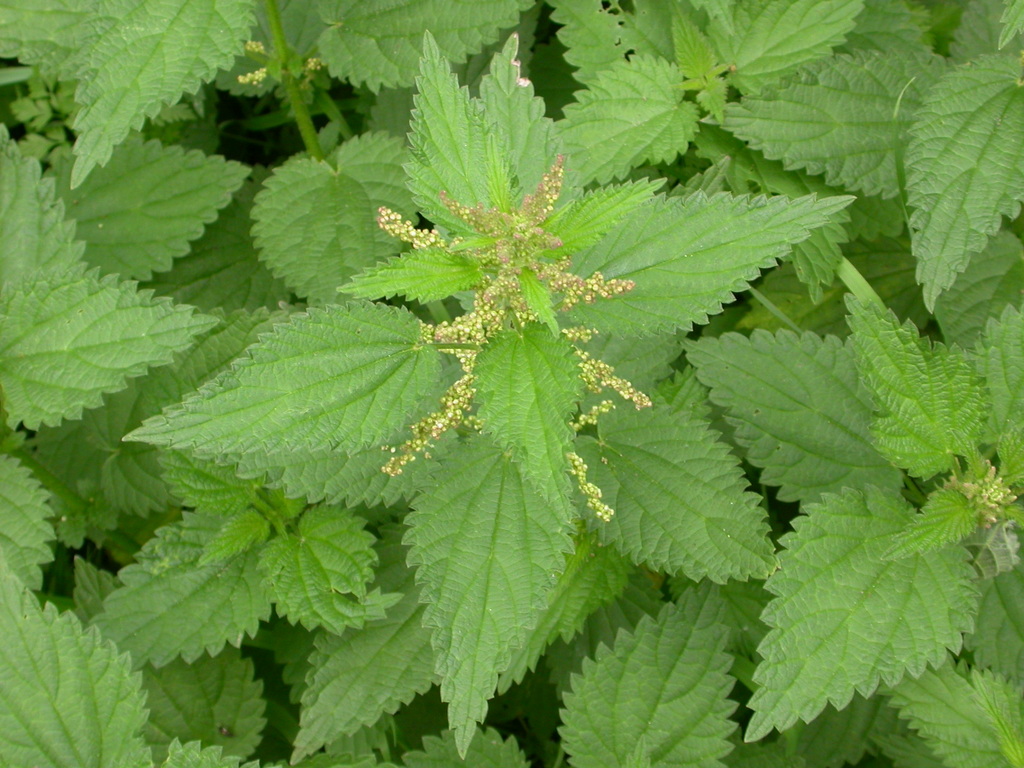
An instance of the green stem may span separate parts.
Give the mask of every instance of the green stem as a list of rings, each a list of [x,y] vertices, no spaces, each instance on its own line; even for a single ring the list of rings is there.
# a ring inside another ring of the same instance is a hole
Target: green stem
[[[885,308],[885,304],[876,292],[859,271],[847,258],[843,257],[837,269],[837,275],[855,297],[865,304],[875,303],[879,307]]]
[[[317,133],[307,106],[303,98],[299,84],[291,70],[291,64],[294,54],[287,42],[279,9],[276,0],[265,0],[265,6],[273,40],[274,52],[281,71],[281,78],[301,136],[307,152],[316,160],[324,160]]]
[[[440,350],[455,350],[459,349],[474,350],[479,350],[483,348],[480,344],[472,343],[432,343],[428,345]]]
[[[453,319],[441,300],[428,302],[426,305],[427,309],[436,323],[449,322]]]
[[[259,488],[252,488],[249,495],[254,507],[266,517],[273,527],[278,535],[283,536],[288,533],[280,512],[273,503],[266,499],[261,493]]]
[[[734,658],[729,674],[742,684],[752,692],[756,692],[760,686],[754,681],[753,676],[757,666],[753,661],[745,656],[737,655]]]
[[[318,91],[314,98],[314,102],[331,120],[337,124],[343,140],[351,139],[354,135],[354,133],[344,116],[331,97],[326,93],[322,91]]]
[[[749,286],[748,289],[752,296],[768,310],[777,319],[792,330],[798,334],[802,334],[802,329],[795,323],[780,309],[776,305],[753,286]]]

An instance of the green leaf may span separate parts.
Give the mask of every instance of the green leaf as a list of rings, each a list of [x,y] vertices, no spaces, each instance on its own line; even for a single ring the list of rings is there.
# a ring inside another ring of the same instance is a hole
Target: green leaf
[[[596,243],[631,213],[653,198],[654,194],[663,183],[658,180],[645,180],[598,188],[567,204],[551,215],[543,224],[543,229],[558,238],[562,243],[561,247],[549,250],[546,255],[553,259],[574,254]]]
[[[556,124],[559,136],[568,153],[567,168],[577,183],[582,185],[592,181],[603,183],[623,177],[633,168],[644,163],[670,162],[685,149],[696,133],[698,112],[693,104],[684,100],[684,92],[678,86],[684,77],[675,65],[655,57],[635,56],[631,60],[618,62],[600,73],[587,90],[576,93],[576,102],[564,107],[564,119]]]
[[[155,7],[146,0],[98,0],[95,14],[99,20],[97,34],[86,51],[75,98],[82,107],[71,126],[80,134],[73,150],[78,158],[71,176],[71,188],[79,186],[93,168],[108,161],[115,146],[123,141],[131,130],[141,128],[145,118],[155,116],[163,106],[176,102],[183,93],[194,93],[202,82],[211,80],[219,69],[229,67],[240,48],[253,22],[252,3],[248,0],[172,0]]]
[[[73,192],[70,188],[71,163],[67,161],[60,166],[57,176],[57,191],[65,203],[67,216],[77,222],[77,236],[86,242],[85,260],[105,274],[118,274],[125,279],[148,279],[154,271],[170,270],[174,259],[189,252],[189,242],[201,236],[204,226],[217,218],[217,211],[227,205],[250,171],[246,166],[194,150],[186,152],[179,146],[165,146],[158,142],[134,138],[117,147],[106,166],[97,170]]]
[[[1015,428],[1024,427],[1024,416],[1021,412],[1021,405],[1024,400],[1024,316],[1020,310],[1012,306],[1006,306],[1000,316],[989,320],[980,339],[974,349],[973,361],[978,371],[985,379],[989,396],[988,421],[990,432],[995,435],[1004,434]]]
[[[405,176],[402,166],[407,154],[402,141],[382,133],[371,133],[358,136],[342,144],[327,162],[304,157],[294,157],[275,170],[255,199],[252,213],[254,221],[253,232],[262,259],[272,271],[300,295],[321,303],[335,301],[337,288],[358,272],[397,252],[400,242],[380,229],[377,223],[378,209],[384,205],[408,217],[413,212],[412,201],[404,186]]]
[[[166,760],[160,764],[160,768],[238,768],[240,758],[222,755],[222,747],[212,746],[204,749],[200,742],[194,741],[183,745],[175,738],[169,745]],[[256,768],[256,763],[248,763],[242,768]]]
[[[111,276],[100,278],[77,267],[63,272],[44,273],[32,281],[7,285],[0,291],[0,323],[4,328],[4,337],[0,345],[0,377],[5,393],[9,425],[15,426],[19,421],[32,430],[42,424],[54,425],[63,418],[77,418],[84,408],[99,406],[102,394],[125,388],[127,379],[143,374],[148,366],[169,363],[173,354],[189,346],[194,336],[211,327],[216,319],[193,313],[193,307],[175,306],[167,299],[153,299],[148,292],[138,292],[132,283],[119,283]]]
[[[881,681],[892,686],[905,676],[921,676],[927,664],[938,665],[946,656],[946,649],[959,650],[962,633],[970,629],[976,607],[976,591],[964,551],[957,547],[891,561],[883,558],[893,536],[913,520],[913,509],[899,497],[871,487],[865,492],[847,489],[842,495],[824,495],[822,503],[805,506],[806,515],[793,520],[794,531],[780,540],[787,548],[779,557],[780,567],[768,580],[765,587],[776,596],[761,617],[772,629],[758,648],[763,660],[753,676],[759,687],[749,702],[754,714],[746,734],[747,741],[759,740],[773,728],[783,731],[799,719],[810,722],[829,702],[841,709],[848,704],[855,691],[869,697]]]
[[[308,686],[302,695],[302,715],[293,758],[303,757],[343,735],[353,735],[359,728],[374,724],[382,714],[393,712],[427,690],[436,680],[429,630],[423,627],[422,620],[426,607],[419,601],[420,591],[413,582],[414,570],[405,565],[407,549],[398,542],[397,529],[389,529],[379,549],[380,559],[376,585],[384,592],[402,592],[402,599],[387,610],[386,617],[370,621],[359,631],[348,630],[341,636],[320,633],[310,659],[311,669],[307,676]]]
[[[1024,568],[1019,566],[980,583],[981,597],[973,634],[967,635],[964,643],[973,652],[976,663],[1003,675],[1019,684],[1024,684]]]
[[[567,509],[564,499],[568,486],[566,481],[567,457],[575,434],[567,421],[582,394],[578,363],[573,355],[571,346],[563,337],[555,337],[543,325],[532,323],[517,331],[504,331],[493,337],[478,355],[474,369],[479,411],[485,430],[501,446],[511,450],[522,463],[523,473],[552,503]]]
[[[520,272],[518,277],[520,289],[527,307],[549,330],[556,337],[559,333],[559,327],[552,303],[552,296],[548,289],[538,279],[535,272],[528,267],[524,267]]]
[[[4,0],[0,5],[0,56],[20,60],[23,64],[38,65],[46,71],[53,72],[60,68],[70,69],[69,63],[92,36],[95,10],[92,3],[83,3],[78,0]]]
[[[675,62],[685,78],[692,79],[701,78],[709,74],[717,63],[715,55],[707,39],[687,14],[677,7],[672,15],[672,34]]]
[[[893,702],[913,729],[919,732],[931,749],[948,764],[961,768],[1010,768],[1014,765],[1002,755],[992,719],[979,701],[980,688],[992,684],[1007,684],[989,673],[976,671],[968,678],[948,663],[937,670],[929,670],[916,679],[906,679],[893,690]],[[1012,696],[1019,701],[1014,703],[1019,707],[1020,691],[1015,691]]]
[[[209,541],[204,548],[204,553],[198,563],[202,565],[227,559],[235,555],[245,552],[266,541],[270,537],[271,527],[265,515],[253,508],[249,508],[227,519],[216,536]]]
[[[1003,216],[1016,217],[1024,191],[1024,91],[1018,86],[1019,62],[999,55],[985,57],[947,73],[927,91],[922,107],[917,110],[906,155],[907,192],[912,211],[910,222],[913,235],[913,252],[919,263],[917,277],[923,285],[926,304],[932,309],[939,294],[952,285],[957,275],[967,267],[971,255],[985,248],[988,237],[998,230]]]
[[[22,466],[18,459],[9,455],[0,455],[0,555],[11,573],[30,589],[37,590],[42,589],[42,574],[40,566],[53,560],[53,554],[47,544],[53,537],[53,526],[47,521],[53,512],[48,504],[49,495],[26,467]]]
[[[990,318],[996,318],[1008,304],[1019,302],[1019,297],[1024,295],[1024,262],[1021,241],[1010,232],[1002,231],[991,238],[984,250],[972,256],[964,272],[958,276],[952,286],[936,300],[934,313],[947,343],[956,343],[965,348],[972,346],[978,339]]]
[[[805,760],[807,765],[816,768],[842,768],[842,766],[858,764],[867,752],[874,752],[874,742],[877,737],[895,731],[898,721],[896,712],[882,696],[863,697],[856,694],[849,705],[839,711],[830,705],[817,717],[799,730],[797,753]]]
[[[189,665],[179,659],[157,670],[147,666],[142,672],[149,718],[143,732],[147,742],[154,750],[154,760],[158,763],[166,759],[169,745],[173,740],[196,741],[221,747],[226,754],[247,757],[260,742],[265,721],[263,716],[266,702],[262,697],[263,684],[255,679],[253,662],[231,647],[214,657],[202,656]]]
[[[986,406],[982,385],[963,352],[957,347],[948,348],[921,338],[912,323],[899,324],[891,312],[850,299],[851,314],[849,318],[859,373],[874,395],[879,413],[872,426],[878,452],[897,465],[924,479],[949,469],[957,456],[973,456],[983,428]]]
[[[259,574],[255,552],[245,553],[218,563],[198,565],[206,544],[217,534],[224,520],[220,516],[186,513],[182,521],[161,528],[136,556],[137,562],[122,569],[118,575],[124,585],[105,598],[103,612],[94,619],[104,635],[114,640],[120,648],[131,652],[134,663],[140,665],[148,661],[159,668],[179,656],[191,663],[205,652],[215,655],[227,642],[238,647],[246,635],[255,635],[259,622],[270,616],[270,602]],[[183,623],[181,616],[203,617],[201,621]]]
[[[439,353],[432,347],[420,346],[420,322],[406,310],[355,302],[345,306],[329,305],[321,309],[313,308],[278,325],[230,368],[177,407],[147,421],[125,438],[177,448],[189,448],[203,456],[281,449],[312,449],[337,446],[350,451],[381,442],[395,433],[434,389],[440,374]]]
[[[411,85],[418,71],[424,31],[429,30],[435,39],[438,53],[447,60],[460,61],[498,39],[500,31],[516,25],[520,13],[532,4],[529,0],[475,0],[471,3],[453,4],[442,0],[319,0],[320,13],[329,26],[318,40],[318,49],[333,76],[366,86],[376,93],[383,86],[394,87]]]
[[[62,768],[148,768],[151,764],[149,751],[138,734],[146,719],[145,702],[138,675],[132,673],[130,659],[93,630],[85,630],[71,611],[59,614],[52,603],[43,607],[0,558],[0,634],[5,640],[0,666],[0,763],[12,766],[52,766]]]
[[[657,617],[642,618],[632,634],[619,633],[613,648],[600,647],[593,661],[584,661],[582,675],[573,679],[573,691],[565,695],[560,734],[576,768],[594,768],[625,764],[633,754],[638,740],[643,738],[652,768],[685,767],[714,768],[733,747],[727,739],[736,726],[728,717],[737,705],[727,698],[734,681],[726,675],[731,660],[723,650],[726,634],[718,619],[718,606],[703,594],[691,593],[680,605],[666,604]]]
[[[115,576],[108,571],[100,569],[77,555],[74,560],[74,580],[75,584],[73,592],[74,613],[83,624],[89,624],[95,616],[103,611],[103,600],[119,586],[119,582]]]
[[[978,507],[957,490],[952,488],[940,488],[933,491],[910,527],[894,536],[892,544],[885,556],[891,559],[896,559],[913,554],[925,553],[942,548],[949,544],[961,541],[975,530],[979,521]]]
[[[706,337],[688,347],[687,360],[696,367],[699,380],[711,389],[710,399],[727,409],[727,420],[736,428],[735,439],[746,450],[745,459],[764,470],[760,478],[765,484],[780,486],[779,498],[786,501],[815,501],[828,492],[873,485],[894,491],[902,487],[901,475],[872,447],[870,395],[859,382],[852,348],[832,336],[822,338],[808,332],[799,337],[787,330],[772,335],[757,329],[749,338],[731,332],[716,339]]]
[[[158,455],[162,476],[175,496],[187,506],[199,512],[214,514],[227,519],[250,509],[261,485],[258,481],[239,479],[231,467],[217,464],[209,459],[203,459],[185,451],[161,450]]]
[[[713,14],[706,32],[718,53],[719,61],[737,67],[730,81],[745,94],[756,93],[804,64],[826,56],[832,48],[842,43],[855,25],[856,18],[863,9],[865,0],[751,0],[734,4],[729,17]]]
[[[462,253],[454,253],[438,248],[416,249],[392,258],[357,275],[341,289],[346,293],[358,297],[370,299],[402,295],[424,303],[442,299],[461,291],[473,289],[481,284],[484,276],[478,261]]]
[[[76,264],[84,251],[84,246],[75,240],[75,225],[65,220],[63,203],[55,196],[53,179],[41,179],[40,165],[35,159],[23,157],[16,143],[10,140],[6,126],[0,126],[0,242],[4,243],[3,257],[0,261],[0,285],[9,286],[33,279],[43,270]],[[38,0],[24,0],[33,5]],[[0,20],[0,29],[7,29]],[[0,15],[5,11],[0,5]]]
[[[926,40],[926,31],[931,21],[929,14],[922,7],[900,0],[865,0],[864,9],[857,17],[855,27],[847,36],[846,43],[836,50],[849,53],[861,50],[876,50],[886,52],[925,52],[931,49],[931,36]]]
[[[1002,48],[1010,42],[1013,37],[1024,30],[1024,2],[1021,0],[1005,0],[1006,4],[1006,8],[1001,20],[1004,27],[1000,35],[999,42],[999,47]]]
[[[374,537],[363,529],[364,521],[350,512],[328,507],[317,507],[302,514],[296,533],[276,536],[260,552],[259,565],[279,612],[294,623],[301,621],[309,630],[321,626],[338,635],[350,626],[361,627],[367,619],[381,618],[387,603],[378,591],[367,593],[366,585],[372,578],[377,557],[372,548]]]
[[[250,231],[253,225],[250,213],[258,185],[250,179],[239,190],[230,204],[221,211],[217,220],[207,226],[202,237],[192,243],[189,255],[176,259],[171,270],[153,276],[143,287],[152,289],[158,294],[171,297],[177,302],[195,305],[205,312],[220,308],[227,313],[241,308],[252,311],[262,307],[275,307],[290,299],[290,292],[283,282],[273,276],[264,264],[259,261]]]
[[[486,729],[474,739],[468,750],[459,749],[457,733],[448,730],[442,737],[428,736],[423,739],[423,751],[408,751],[403,757],[403,763],[406,768],[456,768],[463,765],[475,768],[527,768],[528,762],[512,737],[504,740],[496,730]]]
[[[515,683],[522,682],[528,670],[534,669],[547,647],[559,638],[567,642],[582,628],[588,616],[601,606],[618,598],[628,585],[628,576],[632,569],[628,561],[612,547],[600,545],[595,537],[588,535],[576,536],[576,550],[568,557],[566,566],[555,587],[549,594],[548,605],[524,643],[513,655],[511,663],[499,678],[498,693],[504,693]]]
[[[588,477],[603,491],[602,500],[616,511],[612,519],[597,529],[603,543],[613,544],[637,562],[672,573],[682,572],[696,581],[705,577],[722,584],[729,578],[765,577],[774,565],[773,549],[767,538],[768,526],[757,496],[746,492],[746,483],[738,461],[699,415],[656,406],[641,411],[623,406],[600,418],[598,440],[580,438],[579,451],[589,467]]]
[[[580,83],[589,83],[602,71],[622,59],[625,51],[620,45],[622,33],[621,18],[610,6],[606,6],[599,0],[551,0],[552,11],[551,19],[560,26],[557,31],[558,39],[565,48],[564,59],[576,69],[572,76]]]
[[[447,715],[461,753],[465,753],[498,680],[498,674],[509,666],[512,651],[522,644],[543,610],[571,543],[567,535],[568,517],[535,492],[517,466],[481,437],[450,455],[433,487],[416,501],[416,511],[408,517],[409,564],[418,566],[417,580],[428,605],[423,624],[431,628],[437,671],[441,676],[441,698],[449,704]]]
[[[824,225],[851,200],[841,196],[819,201],[810,196],[795,200],[716,194],[710,198],[699,192],[683,198],[658,198],[637,210],[599,242],[576,257],[573,270],[584,277],[600,271],[604,277],[634,281],[636,286],[625,294],[574,308],[570,314],[573,322],[623,336],[641,336],[704,323],[764,270],[788,254],[792,245],[807,238],[812,229]]]
[[[781,86],[765,88],[759,95],[746,97],[742,103],[729,105],[724,127],[772,159],[782,161],[787,169],[798,168],[813,174],[824,174],[827,184],[889,199],[900,192],[896,157],[905,142],[905,133],[928,85],[941,73],[941,58],[925,54],[894,55],[890,52],[869,51],[837,56],[807,65]]]

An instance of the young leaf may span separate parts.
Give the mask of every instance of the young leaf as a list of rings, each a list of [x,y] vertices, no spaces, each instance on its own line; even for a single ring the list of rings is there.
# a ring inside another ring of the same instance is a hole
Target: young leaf
[[[726,632],[717,619],[718,606],[704,594],[690,593],[678,607],[672,603],[664,606],[658,616],[642,618],[631,635],[620,631],[613,648],[600,647],[593,661],[585,660],[581,677],[574,676],[572,693],[566,693],[561,734],[565,748],[572,756],[572,764],[578,768],[597,768],[626,764],[635,751],[638,740],[643,738],[652,768],[715,766],[733,748],[727,739],[736,726],[728,717],[736,705],[727,698],[734,681],[726,674],[731,660],[723,650]]]
[[[258,746],[265,723],[262,681],[255,680],[253,661],[244,657],[234,648],[227,648],[215,657],[202,656],[190,665],[179,659],[160,669],[144,668],[142,672],[149,717],[143,733],[158,763],[167,757],[168,746],[172,740],[197,741],[222,747],[227,754],[246,757]]]
[[[948,662],[936,671],[929,670],[916,679],[906,679],[893,690],[893,702],[913,729],[919,732],[931,749],[949,765],[955,765],[959,768],[1010,768],[1014,765],[1001,753],[999,741],[991,718],[979,700],[980,689],[990,684],[1007,685],[1003,681],[977,669],[968,679]],[[1020,693],[1016,690],[1013,695],[1019,708]]]
[[[334,77],[366,86],[376,93],[383,86],[394,87],[411,85],[418,70],[424,31],[429,29],[436,41],[436,52],[447,60],[460,61],[498,39],[500,31],[516,25],[520,13],[532,4],[530,0],[480,0],[455,4],[441,0],[340,0],[320,0],[320,12],[328,26],[316,45]]]
[[[115,146],[125,139],[131,130],[141,128],[145,118],[155,116],[164,105],[174,103],[182,94],[195,92],[201,83],[212,79],[218,69],[230,66],[252,24],[252,3],[247,0],[171,0],[155,8],[146,0],[101,0],[96,11],[99,27],[86,52],[75,99],[83,106],[72,124],[79,136],[74,149],[77,160],[71,175],[71,188],[79,186],[93,168],[108,161]]]
[[[526,768],[529,764],[512,737],[504,741],[498,732],[492,729],[486,729],[476,737],[468,750],[459,748],[457,733],[449,731],[440,738],[433,736],[424,737],[423,750],[407,752],[403,757],[403,763],[406,768],[446,768],[465,765],[477,768]]]
[[[280,613],[294,623],[301,621],[309,630],[321,626],[338,635],[350,626],[361,627],[367,619],[381,618],[386,604],[379,592],[367,593],[366,586],[372,577],[377,558],[372,548],[374,537],[363,529],[364,521],[347,511],[328,507],[317,507],[304,513],[299,520],[297,531],[273,538],[259,553],[260,569]]]
[[[172,305],[168,299],[153,299],[148,292],[138,292],[132,283],[119,283],[111,276],[100,279],[92,272],[86,273],[79,267],[44,273],[32,281],[7,285],[0,292],[0,323],[4,328],[4,337],[0,344],[0,380],[4,388],[9,425],[20,423],[31,429],[81,415],[82,409],[100,405],[102,394],[125,388],[127,379],[140,375],[150,366],[170,362],[173,354],[189,346],[194,336],[216,324],[215,318],[194,314],[192,307]],[[60,327],[59,334],[48,329]]]
[[[685,78],[695,79],[707,76],[717,63],[709,43],[695,23],[681,9],[676,8],[672,16],[672,34],[675,62]]]
[[[228,518],[219,531],[205,546],[203,555],[198,562],[202,565],[227,559],[235,555],[246,552],[255,546],[263,543],[270,537],[271,527],[265,515],[255,509],[249,508]]]
[[[439,352],[420,343],[420,324],[408,310],[354,302],[345,306],[329,305],[321,309],[313,308],[278,325],[229,369],[165,415],[151,418],[125,438],[178,448],[190,448],[203,456],[281,449],[311,449],[333,446],[351,450],[378,443],[393,435],[436,387],[440,372]]]
[[[432,628],[437,671],[441,676],[441,698],[448,703],[448,719],[461,755],[466,753],[477,723],[482,721],[500,672],[508,666],[511,652],[523,642],[544,608],[555,579],[564,566],[564,554],[571,549],[567,516],[535,492],[518,467],[484,438],[479,438],[449,455],[435,485],[415,502],[416,510],[408,519],[409,564],[418,566],[417,579],[428,605],[423,624]]]
[[[923,285],[926,304],[932,309],[939,294],[953,284],[957,274],[964,271],[972,254],[980,252],[999,227],[1003,216],[1016,217],[1024,191],[1024,91],[1018,86],[1019,66],[1018,61],[994,54],[949,72],[931,87],[916,114],[906,155],[908,200],[913,209],[910,220],[913,237],[913,252],[919,263],[917,277]]]
[[[195,150],[186,152],[179,146],[166,147],[157,141],[144,142],[136,137],[118,147],[105,167],[96,171],[74,191],[69,189],[71,170],[69,161],[58,168],[57,191],[65,203],[67,216],[77,222],[77,236],[86,242],[85,260],[105,274],[118,274],[124,279],[148,279],[154,271],[171,269],[173,259],[188,253],[189,242],[201,236],[204,226],[217,218],[217,211],[227,205],[250,171],[246,166]]]
[[[729,15],[713,14],[707,32],[712,43],[718,52],[718,60],[737,67],[730,81],[746,94],[756,93],[802,65],[823,57],[834,47],[843,42],[847,33],[854,29],[856,17],[863,9],[865,0],[751,0],[734,4]]]
[[[401,166],[407,155],[402,141],[382,133],[367,133],[343,143],[327,162],[304,157],[294,157],[275,170],[255,199],[253,209],[253,234],[263,262],[300,295],[321,303],[336,301],[336,290],[355,274],[398,251],[399,242],[377,225],[378,209],[383,206],[408,216],[413,212],[412,201],[404,186],[405,176]]]
[[[978,665],[1002,674],[1019,685],[1024,685],[1024,568],[1019,566],[980,583],[981,597],[973,634],[965,636],[965,645],[971,650]]]
[[[656,406],[642,411],[621,407],[600,419],[598,440],[579,438],[579,452],[588,465],[590,478],[603,492],[602,500],[616,511],[612,519],[598,528],[603,543],[613,544],[638,562],[673,573],[681,572],[695,580],[709,578],[722,584],[729,578],[766,577],[774,565],[773,549],[767,538],[768,527],[756,496],[745,491],[746,483],[737,460],[698,415]]]
[[[645,163],[669,162],[682,152],[696,133],[698,112],[693,104],[684,100],[684,92],[678,86],[684,78],[675,65],[654,57],[636,56],[630,60],[618,62],[599,74],[586,90],[576,94],[577,102],[564,107],[564,119],[556,124],[559,136],[568,153],[567,166],[575,181],[582,185],[595,180],[602,183],[625,176],[635,166]]]
[[[414,570],[405,565],[406,551],[391,528],[379,548],[380,560],[376,584],[383,592],[399,592],[403,595],[400,601],[388,609],[386,617],[370,621],[359,631],[348,630],[340,636],[323,633],[319,635],[310,662],[307,687],[303,693],[300,729],[295,739],[294,759],[305,756],[342,736],[354,734],[359,728],[374,724],[383,713],[393,713],[400,705],[425,692],[436,679],[429,630],[423,627],[422,620],[426,607],[419,601],[420,590],[413,582]]]
[[[780,86],[765,88],[759,95],[746,97],[741,104],[729,104],[724,127],[772,159],[782,160],[786,167],[803,169],[812,174],[824,174],[826,183],[854,191],[890,198],[898,194],[897,153],[905,141],[905,133],[928,85],[941,73],[941,58],[928,54],[902,55],[872,51],[846,56],[836,56],[809,64]]]
[[[798,336],[786,330],[772,335],[756,329],[750,337],[729,333],[716,338],[704,338],[688,347],[687,360],[696,367],[699,380],[711,388],[710,399],[727,409],[727,419],[736,429],[736,441],[746,449],[746,459],[763,470],[762,483],[780,486],[779,498],[788,501],[817,501],[824,492],[839,492],[844,487],[860,488],[870,484],[895,491],[903,485],[900,475],[873,447],[870,434],[871,410],[870,396],[858,380],[852,347],[831,336],[822,338],[809,333]]]
[[[527,267],[521,270],[518,278],[524,301],[529,309],[549,330],[556,337],[559,333],[559,327],[552,303],[552,297],[550,292],[540,281],[533,270]]]
[[[938,344],[933,346],[919,335],[912,323],[900,325],[892,313],[873,305],[865,305],[851,298],[849,324],[852,329],[859,373],[874,395],[879,412],[872,429],[879,452],[895,464],[924,479],[950,468],[956,455],[971,457],[981,436],[986,408],[982,386],[962,350]]]
[[[999,39],[999,47],[1002,48],[1010,42],[1014,36],[1024,30],[1024,2],[1021,0],[1006,0],[1006,8],[1001,20],[1004,26]]]
[[[996,435],[1005,434],[1015,428],[1024,427],[1024,416],[1020,410],[1024,400],[1024,314],[1018,309],[1008,304],[998,319],[990,319],[974,351],[973,358],[975,366],[986,381],[991,404],[989,420],[990,431]]]
[[[495,336],[478,355],[474,371],[484,429],[502,446],[511,450],[522,463],[524,475],[556,506],[565,508],[567,453],[575,436],[567,421],[582,393],[578,362],[573,356],[570,344],[535,322],[518,331],[506,331]]]
[[[164,527],[138,552],[137,561],[118,572],[123,585],[104,600],[104,611],[94,620],[105,636],[114,640],[120,648],[130,651],[135,664],[140,665],[148,661],[159,668],[180,655],[188,663],[205,653],[216,654],[228,642],[237,646],[247,634],[254,635],[260,622],[270,616],[270,600],[259,574],[255,552],[244,553],[218,563],[199,565],[205,546],[218,532],[223,522],[219,516],[186,513],[180,522]],[[204,617],[202,621],[183,623],[180,616]]]
[[[218,746],[203,748],[201,742],[195,741],[183,745],[175,738],[169,745],[166,760],[160,764],[160,768],[239,768],[239,757],[226,756],[222,754],[222,748]],[[256,763],[248,763],[242,768],[255,768]]]
[[[425,303],[442,299],[461,291],[473,289],[481,284],[483,275],[479,262],[462,253],[454,253],[438,248],[426,248],[413,250],[372,267],[357,275],[341,289],[346,293],[358,297],[370,299],[400,295]]]
[[[22,156],[17,144],[10,139],[6,126],[0,126],[0,242],[4,243],[3,257],[0,261],[0,285],[12,286],[18,282],[34,279],[42,270],[64,268],[79,262],[85,246],[75,240],[75,224],[65,220],[63,203],[55,196],[53,179],[41,179],[41,169],[37,160]]]
[[[817,201],[812,195],[795,200],[716,194],[710,198],[699,192],[683,198],[658,198],[636,210],[600,241],[574,258],[574,271],[586,277],[600,270],[604,277],[635,281],[636,286],[625,294],[574,308],[570,315],[573,322],[623,336],[647,335],[706,322],[709,315],[716,313],[763,270],[788,254],[792,245],[806,239],[812,229],[826,224],[851,201],[846,196]]]
[[[971,627],[977,599],[971,569],[961,548],[950,548],[896,560],[884,559],[893,535],[904,529],[913,519],[913,509],[900,498],[871,487],[865,492],[847,489],[842,495],[827,495],[793,522],[794,531],[781,539],[787,550],[779,556],[780,566],[765,585],[775,596],[761,618],[772,628],[758,649],[763,659],[753,677],[759,686],[749,703],[754,712],[745,740],[759,740],[773,728],[784,730],[799,719],[809,723],[829,702],[841,709],[848,704],[855,691],[869,697],[881,681],[892,686],[905,676],[920,676],[927,664],[938,665],[946,656],[946,649],[959,650],[962,633]]]
[[[975,530],[979,521],[977,506],[965,497],[963,493],[953,488],[939,488],[932,492],[923,508],[910,527],[894,536],[892,544],[885,554],[887,558],[896,559],[913,554],[925,553],[962,540]]]
[[[40,565],[52,561],[53,555],[47,542],[53,538],[53,527],[48,521],[52,511],[47,503],[49,495],[31,473],[14,456],[0,454],[0,555],[11,573],[29,589],[38,590],[42,588],[42,574]]]
[[[139,676],[132,673],[130,659],[93,630],[85,630],[71,611],[59,614],[52,603],[43,607],[0,558],[0,634],[5,640],[0,666],[0,763],[12,766],[55,766],[61,768],[148,768],[152,763],[149,751],[138,734],[146,719],[145,699],[141,691]]]

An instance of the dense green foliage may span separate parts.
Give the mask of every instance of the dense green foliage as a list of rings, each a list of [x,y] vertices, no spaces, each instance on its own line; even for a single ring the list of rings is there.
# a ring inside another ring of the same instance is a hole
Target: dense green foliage
[[[1024,484],[1024,0],[0,0],[0,506],[0,765],[74,768],[386,767],[587,768],[1024,768],[1024,568],[1018,554]]]

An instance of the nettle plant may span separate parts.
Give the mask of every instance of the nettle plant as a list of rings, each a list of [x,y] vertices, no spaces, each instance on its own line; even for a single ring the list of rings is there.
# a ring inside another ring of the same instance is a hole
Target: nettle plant
[[[1024,484],[1024,267],[1020,202],[1024,197],[1024,3],[879,0],[584,0],[443,2],[230,0],[0,0],[0,55],[20,60],[3,70],[0,146],[0,403],[0,763],[13,766],[230,767],[294,763],[309,768],[471,766],[908,768],[1024,766],[1024,573],[1018,554]]]

